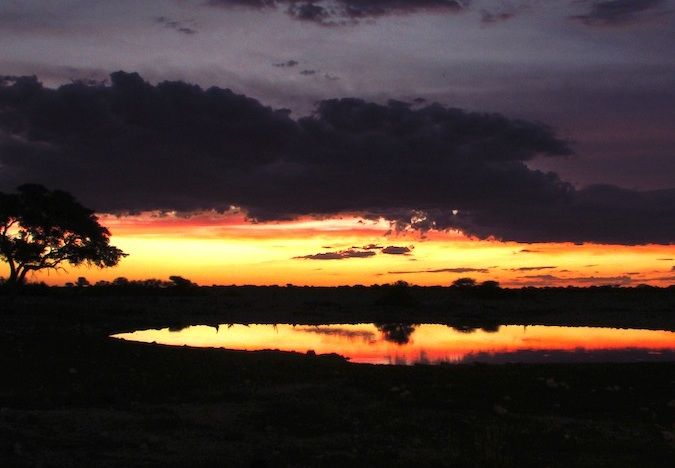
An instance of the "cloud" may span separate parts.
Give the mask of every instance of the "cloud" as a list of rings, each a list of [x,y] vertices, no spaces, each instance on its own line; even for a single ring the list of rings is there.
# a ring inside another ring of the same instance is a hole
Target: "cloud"
[[[567,279],[556,276],[548,274],[538,274],[536,275],[525,275],[519,278],[524,279],[529,279],[543,281],[541,282],[548,281],[552,282],[555,281],[563,281]]]
[[[583,14],[570,16],[570,19],[579,21],[589,26],[621,26],[640,22],[652,16],[661,15],[665,13],[669,13],[660,8],[666,4],[665,0],[595,0],[591,1],[583,1],[580,3],[587,4],[589,8],[587,12]]]
[[[629,284],[634,280],[629,276],[625,275],[623,276],[597,277],[593,276],[587,277],[577,277],[569,278],[568,280],[580,283],[589,283],[596,284],[600,283],[611,284]]]
[[[322,260],[340,260],[350,258],[369,258],[377,254],[373,251],[362,251],[351,249],[339,251],[333,252],[326,252],[314,254],[292,257],[295,259]]]
[[[170,29],[183,34],[190,35],[196,34],[198,32],[193,26],[194,21],[184,21],[172,20],[163,16],[155,17],[155,21],[159,24],[163,25],[165,28]]]
[[[300,74],[305,76],[309,76],[314,75],[318,72],[315,70],[309,69],[305,69],[301,71],[300,70]]]
[[[289,60],[287,61],[273,64],[274,67],[283,68],[288,68],[298,66],[299,62],[295,60]]]
[[[457,13],[463,11],[470,2],[469,0],[208,0],[207,4],[211,6],[231,8],[236,7],[245,7],[255,9],[272,9],[285,8],[285,13],[293,19],[310,22],[324,26],[336,26],[354,24],[364,21],[369,21],[384,16],[399,15],[428,12],[451,13]]]
[[[490,271],[488,269],[484,268],[462,267],[457,268],[430,269],[422,270],[398,271],[390,271],[386,274],[408,274],[431,273],[461,273],[459,274],[468,273],[487,273]]]
[[[376,255],[376,251],[379,251],[384,254],[397,255],[409,255],[413,248],[401,246],[389,246],[385,247],[374,244],[369,244],[362,247],[353,246],[349,249],[339,251],[319,253],[295,257],[293,258],[297,259],[324,260],[340,260],[348,258],[368,258]]]
[[[622,276],[608,276],[602,277],[602,276],[562,277],[546,274],[541,275],[526,275],[519,278],[523,279],[534,280],[552,284],[559,283],[567,284],[571,283],[594,284],[630,284],[633,280],[631,277],[626,275]]]
[[[530,169],[526,164],[538,157],[555,158],[571,154],[570,146],[544,124],[508,118],[498,114],[474,113],[433,103],[415,106],[397,100],[379,104],[353,98],[321,100],[312,115],[294,119],[288,110],[270,108],[247,96],[216,87],[205,89],[178,80],[151,85],[135,73],[117,72],[111,75],[110,85],[75,82],[51,90],[30,77],[0,79],[0,190],[10,191],[22,183],[33,182],[70,191],[85,204],[101,212],[227,210],[236,205],[258,222],[294,219],[300,216],[330,216],[346,213],[391,220],[393,229],[458,229],[477,237],[532,242],[555,241],[637,244],[673,242],[675,235],[675,190],[637,191],[606,185],[577,189],[554,174]]]
[[[555,266],[533,266],[529,267],[525,267],[513,268],[509,269],[512,271],[532,271],[549,269],[553,269],[558,268]]]
[[[485,10],[481,10],[481,22],[484,24],[492,24],[505,21],[511,19],[515,16],[515,12],[511,11],[504,11],[492,12]]]
[[[494,2],[490,5],[485,5],[480,10],[481,23],[485,26],[487,26],[507,21],[512,19],[518,15],[536,6],[540,6],[537,0],[510,0],[506,1]]]
[[[653,281],[666,281],[675,282],[675,275],[670,275],[672,276],[665,276],[661,277],[649,278],[646,280]]]
[[[382,246],[375,244],[367,244],[367,245],[360,247],[360,249],[365,250],[380,250],[384,249],[384,246]],[[359,249],[359,247],[357,247],[353,246],[352,249]]]
[[[376,338],[375,333],[367,330],[351,330],[346,328],[334,327],[315,326],[313,327],[301,327],[295,328],[299,331],[307,333],[313,333],[323,335],[343,337],[349,339],[359,339],[365,342],[373,342]]]
[[[412,252],[412,248],[404,246],[387,246],[380,251],[384,254],[395,255],[408,255]]]

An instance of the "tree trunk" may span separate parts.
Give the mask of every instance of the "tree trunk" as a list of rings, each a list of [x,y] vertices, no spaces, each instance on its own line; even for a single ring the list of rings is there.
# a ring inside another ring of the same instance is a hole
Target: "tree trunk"
[[[16,285],[21,286],[25,284],[25,278],[29,270],[28,268],[23,268],[18,274],[17,276]]]
[[[13,263],[10,263],[10,273],[9,277],[7,281],[7,284],[12,285],[16,285],[18,280],[18,275],[15,267]]]

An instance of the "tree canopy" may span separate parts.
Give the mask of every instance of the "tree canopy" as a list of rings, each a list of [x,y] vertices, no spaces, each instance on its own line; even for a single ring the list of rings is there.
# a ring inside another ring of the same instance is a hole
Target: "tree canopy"
[[[48,189],[40,185],[27,184],[18,187],[17,193],[0,193],[0,259],[7,263],[10,271],[7,283],[19,285],[24,283],[28,272],[46,269],[59,269],[66,263],[73,265],[87,264],[101,268],[114,266],[127,254],[118,248],[109,244],[110,234],[108,229],[100,225],[93,211],[83,206],[70,194],[64,191]]]

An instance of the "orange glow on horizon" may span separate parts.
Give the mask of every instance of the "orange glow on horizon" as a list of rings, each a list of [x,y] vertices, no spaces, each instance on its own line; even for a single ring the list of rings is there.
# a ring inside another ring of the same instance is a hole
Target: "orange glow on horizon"
[[[286,284],[326,286],[356,284],[383,284],[401,280],[420,285],[449,285],[459,277],[472,277],[479,281],[496,280],[506,287],[611,284],[630,286],[642,283],[665,286],[675,283],[675,245],[622,246],[612,245],[557,243],[528,244],[472,239],[458,232],[429,232],[423,236],[416,232],[392,233],[386,220],[367,220],[352,216],[322,219],[305,218],[294,221],[267,223],[250,223],[242,213],[219,213],[207,212],[185,217],[175,214],[146,213],[121,217],[102,215],[99,221],[112,231],[111,243],[131,254],[116,267],[102,270],[91,268],[66,266],[66,271],[39,272],[31,279],[59,285],[84,275],[91,282],[124,276],[130,279],[167,278],[171,275],[181,275],[203,285],[220,284],[245,284],[268,285]],[[297,257],[362,248],[371,244],[381,247],[392,246],[411,248],[408,255],[392,255],[375,248],[370,257],[315,260]],[[7,266],[0,263],[0,276],[7,276]]]

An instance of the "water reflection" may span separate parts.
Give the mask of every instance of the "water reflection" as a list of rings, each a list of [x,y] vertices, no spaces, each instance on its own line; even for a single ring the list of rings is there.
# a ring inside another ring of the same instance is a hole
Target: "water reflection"
[[[451,326],[435,324],[376,323],[372,324],[312,325],[257,325],[223,324],[219,326],[197,326],[140,331],[115,335],[116,338],[146,342],[203,347],[218,347],[247,350],[275,349],[302,352],[311,350],[319,354],[330,353],[340,354],[355,362],[388,364],[489,362],[494,363],[517,362],[610,362],[675,361],[675,332],[662,331],[581,327],[517,326]]]
[[[409,343],[410,337],[418,325],[414,324],[398,323],[376,323],[372,324],[382,333],[382,337],[384,340],[402,345]]]

